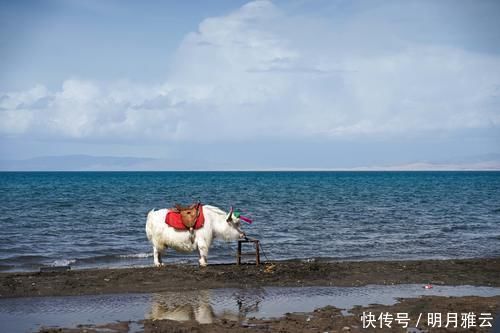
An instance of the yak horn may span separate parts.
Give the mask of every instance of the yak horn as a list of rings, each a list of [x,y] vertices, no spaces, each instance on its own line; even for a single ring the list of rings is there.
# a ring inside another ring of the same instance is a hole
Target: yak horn
[[[234,210],[232,206],[231,205],[230,211],[229,213],[226,221],[228,222],[232,221],[233,210]]]

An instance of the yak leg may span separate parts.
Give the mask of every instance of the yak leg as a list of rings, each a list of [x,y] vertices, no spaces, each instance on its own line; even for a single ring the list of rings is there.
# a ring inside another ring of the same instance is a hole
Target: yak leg
[[[205,243],[205,242],[200,241],[202,242],[198,242],[199,256],[199,263],[201,267],[203,267],[207,266],[207,259],[208,251],[208,247]]]
[[[154,245],[153,247],[154,263],[156,267],[160,267],[165,265],[164,264],[162,261],[162,250],[158,250]]]
[[[195,307],[194,306],[194,311],[195,319],[198,323],[203,324],[209,324],[213,323],[213,319],[214,315],[212,307],[210,303],[201,302],[200,304]]]

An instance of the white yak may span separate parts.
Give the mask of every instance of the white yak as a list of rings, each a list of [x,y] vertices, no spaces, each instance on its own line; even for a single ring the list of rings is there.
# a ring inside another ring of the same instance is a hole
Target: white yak
[[[153,246],[154,262],[155,266],[159,267],[164,265],[162,261],[162,254],[165,249],[170,248],[180,252],[191,252],[197,249],[199,250],[199,265],[203,267],[207,265],[207,257],[209,248],[214,238],[219,238],[228,241],[244,238],[245,234],[240,230],[240,218],[239,214],[234,214],[232,207],[228,214],[216,207],[208,205],[203,205],[202,207],[205,220],[203,227],[194,230],[194,239],[192,239],[190,231],[184,230],[178,230],[166,224],[165,220],[169,209],[152,210],[147,214],[146,229],[147,237]]]

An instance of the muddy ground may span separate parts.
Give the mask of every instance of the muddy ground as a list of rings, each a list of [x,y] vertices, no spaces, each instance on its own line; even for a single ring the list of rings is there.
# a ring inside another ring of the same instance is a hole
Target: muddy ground
[[[149,267],[145,268],[104,269],[74,270],[59,272],[5,273],[0,273],[0,298],[11,297],[80,295],[143,292],[154,292],[222,288],[238,288],[268,286],[287,286],[291,287],[310,286],[360,286],[370,284],[406,284],[411,283],[424,284],[500,286],[500,257],[490,259],[393,261],[351,262],[293,261],[276,262],[259,265],[211,265],[205,268],[187,265],[170,265],[160,268]]]

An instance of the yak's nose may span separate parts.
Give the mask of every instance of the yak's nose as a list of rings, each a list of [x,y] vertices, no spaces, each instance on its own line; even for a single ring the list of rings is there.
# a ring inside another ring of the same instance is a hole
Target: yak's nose
[[[241,239],[246,238],[246,234],[243,232],[241,232],[239,236],[240,238]]]

